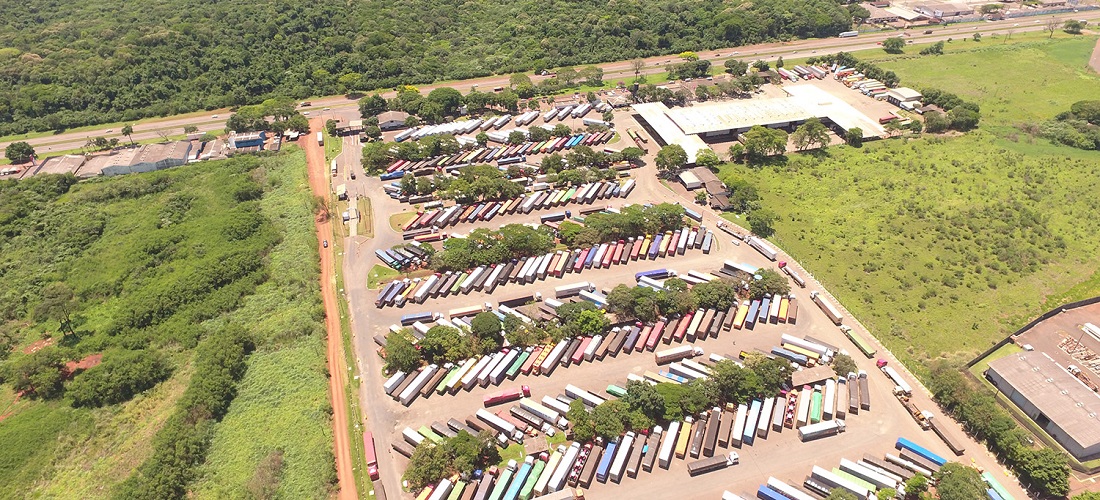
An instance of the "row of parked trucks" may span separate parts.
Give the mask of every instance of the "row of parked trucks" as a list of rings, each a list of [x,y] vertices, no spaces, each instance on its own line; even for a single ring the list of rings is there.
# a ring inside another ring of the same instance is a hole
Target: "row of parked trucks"
[[[628,326],[616,326],[603,335],[562,339],[559,343],[525,348],[505,349],[493,355],[469,359],[461,363],[426,367],[419,371],[431,370],[433,375],[420,376],[399,372],[392,375],[384,384],[385,393],[408,405],[418,396],[426,397],[433,393],[455,393],[476,386],[498,385],[506,379],[513,379],[520,375],[549,375],[556,367],[601,360],[608,355],[646,351],[654,352],[658,345],[706,339],[732,327],[732,314],[714,309],[700,309],[679,318],[661,318],[653,324],[636,323]],[[659,365],[670,364],[669,370],[652,375],[661,381],[679,383],[705,375],[705,369],[688,361],[674,363],[703,353],[689,344],[655,352],[655,359]],[[414,335],[427,331],[429,322],[457,327],[469,327],[464,319],[490,309],[489,304],[451,310],[449,320],[437,313],[413,313],[402,316],[402,326],[413,326]],[[562,286],[558,293],[568,295],[575,293],[583,299],[599,304],[606,304],[606,298],[594,291],[591,282]],[[546,299],[542,307],[552,315],[563,303],[556,299]],[[505,305],[499,305],[496,312],[501,319],[503,314],[514,314],[523,319],[528,317]],[[384,346],[384,338],[375,338],[380,346]],[[390,330],[400,330],[396,324]],[[415,389],[408,389],[415,382]]]
[[[416,267],[426,262],[428,258],[428,253],[417,241],[410,244],[392,247],[391,249],[379,249],[375,251],[376,256],[386,265],[396,270],[399,270],[412,267]]]
[[[381,288],[375,302],[376,307],[396,306],[400,307],[409,302],[421,304],[430,298],[438,298],[456,294],[467,294],[474,291],[485,291],[491,293],[497,286],[509,283],[529,283],[549,277],[562,278],[568,273],[578,273],[586,269],[597,268],[607,268],[646,256],[640,252],[647,239],[640,236],[570,251],[559,251],[539,256],[521,258],[508,263],[480,266],[468,272],[453,272],[437,273],[425,278],[407,278],[390,282]],[[556,298],[561,299],[589,291],[581,297],[603,306],[605,302],[593,293],[594,287],[574,284],[560,286],[555,291]],[[670,240],[681,239],[685,242],[702,243],[706,238],[688,238],[688,230],[683,230],[684,237],[680,238],[680,231],[669,232]],[[681,253],[687,250],[687,245],[679,247]],[[702,281],[703,277],[686,277]],[[707,245],[699,245],[706,251]]]
[[[632,178],[622,182],[616,181],[603,181],[556,189],[550,189],[549,184],[536,182],[530,186],[531,192],[509,200],[484,202],[471,204],[457,204],[449,207],[427,208],[402,227],[406,239],[412,239],[408,236],[414,231],[433,228],[437,229],[464,223],[491,220],[498,215],[527,214],[533,211],[563,206],[569,203],[590,204],[600,199],[625,198],[632,192],[636,184]],[[581,214],[602,211],[605,207],[599,207]],[[398,185],[388,185],[387,189],[399,190]]]
[[[442,171],[450,172],[472,164],[504,161],[505,165],[513,163],[509,159],[524,156],[557,152],[583,145],[591,147],[606,143],[614,136],[614,132],[590,132],[575,134],[564,137],[554,137],[544,141],[528,141],[512,145],[503,144],[499,146],[483,146],[421,160],[406,160],[398,159],[386,167],[386,171],[379,178],[384,181],[402,178],[407,172],[416,175],[429,175]],[[503,143],[507,141],[507,135],[514,131],[527,132],[517,129],[486,134],[496,142]]]

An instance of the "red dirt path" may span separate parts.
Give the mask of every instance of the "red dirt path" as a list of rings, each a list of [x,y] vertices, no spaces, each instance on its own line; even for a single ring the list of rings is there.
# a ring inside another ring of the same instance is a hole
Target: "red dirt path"
[[[321,287],[326,318],[325,323],[327,334],[327,363],[330,376],[329,384],[333,415],[334,451],[339,488],[337,499],[358,499],[358,494],[352,470],[351,454],[348,439],[346,398],[345,393],[347,370],[344,362],[334,273],[333,252],[331,244],[328,249],[321,246],[321,240],[326,240],[333,235],[329,218],[319,221],[315,220],[321,263]],[[309,183],[314,195],[327,197],[329,192],[325,175],[324,149],[315,141],[316,130],[322,130],[323,124],[319,118],[310,122],[314,133],[302,136],[297,143],[306,151]]]
[[[1090,62],[1090,66],[1095,72],[1100,73],[1100,40],[1098,40],[1091,57]]]

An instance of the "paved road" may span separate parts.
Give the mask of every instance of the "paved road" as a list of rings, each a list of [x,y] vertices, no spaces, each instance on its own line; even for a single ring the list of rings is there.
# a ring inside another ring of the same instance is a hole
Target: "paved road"
[[[350,500],[359,498],[352,470],[352,463],[349,442],[348,421],[345,392],[347,381],[347,368],[344,361],[339,312],[335,288],[336,284],[332,245],[318,246],[321,260],[321,286],[327,335],[327,366],[329,373],[329,385],[333,414],[334,451],[339,489],[338,499]],[[324,195],[329,188],[325,176],[324,149],[316,143],[311,134],[300,139],[298,144],[306,150],[308,178],[311,188],[315,195]],[[327,241],[333,234],[330,219],[315,220],[318,239]],[[323,123],[314,119],[310,126],[315,130],[323,130]]]
[[[803,40],[785,43],[770,43],[700,52],[699,56],[718,65],[730,57],[747,60],[763,59],[771,61],[781,57],[787,59],[807,57],[844,51],[848,52],[875,48],[878,42],[892,36],[898,36],[896,31],[861,35],[855,38],[835,38]],[[907,38],[920,43],[930,43],[951,38],[962,38],[974,32],[989,33],[1010,30],[1019,33],[1044,30],[1045,17],[1003,20],[991,22],[956,24],[946,28],[939,26],[916,26],[907,31],[913,36]],[[198,113],[141,121],[134,124],[133,140],[145,140],[160,137],[157,131],[167,130],[174,135],[181,134],[184,126],[191,125],[197,126],[200,132],[224,131],[225,121],[231,112],[227,109],[218,109],[203,113]],[[48,156],[50,152],[77,149],[83,146],[89,137],[116,137],[123,141],[127,140],[116,126],[110,133],[107,126],[97,130],[82,132],[69,132],[28,140],[41,156]],[[451,83],[420,86],[425,92],[440,86],[453,87],[465,93],[475,86],[485,91],[509,84],[509,75],[499,75]],[[357,102],[344,96],[328,96],[311,99],[313,106],[306,109],[314,116],[325,113],[323,108],[330,107],[333,111],[357,108]],[[628,81],[635,75],[630,60],[597,65],[604,70],[604,80],[609,82]],[[676,59],[673,55],[646,57],[644,74],[661,73],[665,64]],[[1091,20],[1100,18],[1100,11],[1059,14],[1051,17],[1061,20],[1080,19]],[[932,29],[934,34],[924,35],[923,31]],[[394,92],[386,92],[386,97],[392,97]],[[8,144],[0,141],[0,149]]]
[[[512,284],[498,288],[491,298],[481,293],[435,300],[401,309],[374,309],[375,291],[366,289],[365,277],[376,261],[372,251],[404,242],[388,225],[389,216],[412,208],[382,194],[380,180],[364,177],[360,169],[354,182],[342,166],[340,174],[351,191],[371,195],[376,223],[375,239],[353,238],[347,247],[356,249],[345,261],[346,290],[352,313],[356,352],[363,379],[361,394],[368,424],[375,433],[378,453],[391,459],[381,461],[382,480],[391,499],[396,497],[407,460],[391,451],[391,445],[406,425],[417,427],[438,420],[469,415],[480,406],[482,396],[502,389],[493,387],[415,401],[406,409],[380,391],[384,380],[372,336],[382,333],[404,313],[426,310],[441,311],[474,304],[496,297],[497,301],[537,291],[547,296],[555,285],[591,280],[602,288],[633,281],[633,272],[667,266],[679,270],[715,270],[725,258],[766,268],[775,265],[744,245],[735,246],[724,232],[711,256],[699,251],[654,262],[637,262],[604,270],[591,270],[562,279],[551,279],[526,286]],[[671,469],[652,472],[661,482],[625,479],[622,485],[593,485],[590,498],[609,498],[613,495],[635,498],[652,497],[655,485],[677,484],[676,493],[686,498],[716,498],[724,488],[743,494],[750,493],[770,475],[799,484],[815,463],[830,469],[843,457],[857,460],[865,452],[882,456],[898,436],[909,436],[942,456],[952,456],[946,446],[930,431],[922,431],[890,393],[892,386],[871,360],[857,355],[856,363],[871,376],[873,411],[850,417],[852,430],[843,436],[807,444],[799,444],[794,432],[787,431],[742,451],[742,465],[721,472],[688,479],[684,463],[676,462]],[[807,278],[808,288],[793,291],[802,303],[798,326],[767,325],[750,332],[725,332],[719,338],[700,342],[707,352],[734,353],[739,350],[776,345],[779,333],[813,336],[855,352],[850,343],[809,301],[808,292],[824,288],[788,255],[782,259]],[[529,385],[536,397],[559,394],[568,382],[598,392],[609,383],[623,384],[627,372],[639,373],[655,367],[651,353],[637,353],[610,358],[600,363],[559,368],[549,377],[521,377],[502,386]],[[658,181],[653,161],[657,149],[651,141],[645,167],[631,171],[638,184],[627,202],[673,202],[698,209],[681,189],[673,190]],[[983,447],[968,438],[953,421],[950,430],[966,442],[968,452],[958,460],[988,469],[1019,499],[1028,496]],[[506,222],[537,220],[535,214],[447,228],[455,232],[467,232],[474,227],[497,227]],[[857,322],[845,319],[860,335],[876,344],[880,355],[905,373],[902,366]],[[917,392],[913,399],[920,408],[940,413],[914,377],[906,375]],[[619,129],[641,129],[627,111],[617,111],[615,121]],[[719,214],[702,208],[705,226],[715,228]],[[844,309],[845,318],[853,317]]]

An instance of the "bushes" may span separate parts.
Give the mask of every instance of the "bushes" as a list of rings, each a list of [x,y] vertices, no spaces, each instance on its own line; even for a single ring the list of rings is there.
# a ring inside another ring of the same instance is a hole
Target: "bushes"
[[[956,368],[942,362],[931,366],[929,388],[939,403],[963,424],[964,428],[978,439],[986,442],[990,449],[995,453],[1026,482],[1044,494],[1061,498],[1069,492],[1068,476],[1069,470],[1066,464],[1066,458],[1060,451],[1047,448],[1034,449],[1025,440],[1026,434],[1005,410],[1001,408],[989,392],[976,386]]]
[[[443,478],[455,474],[470,475],[475,469],[483,469],[496,464],[501,460],[498,450],[490,434],[485,432],[475,436],[461,430],[456,437],[446,439],[438,446],[427,439],[417,447],[403,476],[415,490],[437,482]]]
[[[96,407],[123,402],[167,379],[172,371],[163,355],[153,350],[112,350],[104,354],[102,363],[77,375],[67,388],[66,392],[75,407]]]
[[[240,327],[232,326],[213,334],[201,343],[196,351],[194,371],[191,383],[179,401],[176,410],[153,439],[153,455],[131,476],[112,491],[115,498],[136,499],[184,498],[187,493],[187,485],[194,476],[194,468],[203,462],[213,430],[213,422],[222,419],[236,393],[236,382],[243,376],[246,369],[245,358],[254,347],[247,333]]]

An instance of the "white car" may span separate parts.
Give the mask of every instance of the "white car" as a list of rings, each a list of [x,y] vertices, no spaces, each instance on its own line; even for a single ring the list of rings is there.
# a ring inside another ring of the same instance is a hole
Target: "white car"
[[[212,115],[212,118],[215,119],[219,118],[219,115]]]
[[[300,113],[304,116],[308,116],[310,113],[307,111]]]

